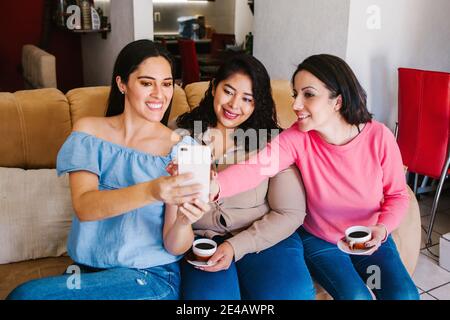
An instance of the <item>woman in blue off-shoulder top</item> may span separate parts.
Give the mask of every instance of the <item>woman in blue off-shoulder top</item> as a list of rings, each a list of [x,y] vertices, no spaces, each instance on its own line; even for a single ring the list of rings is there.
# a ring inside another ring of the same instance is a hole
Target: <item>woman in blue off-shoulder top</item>
[[[166,249],[171,247],[170,242],[192,238],[190,224],[209,210],[208,205],[197,200],[200,185],[180,186],[190,178],[186,174],[171,178],[164,168],[176,157],[177,145],[195,143],[190,137],[181,137],[160,122],[167,117],[174,90],[172,62],[166,50],[149,40],[140,40],[128,44],[119,54],[115,63],[106,117],[86,117],[74,124],[73,130],[60,150],[57,159],[57,175],[69,173],[72,200],[75,213],[67,245],[68,253],[75,263],[70,269],[72,273],[59,276],[30,281],[18,287],[9,295],[8,299],[177,299],[179,295],[179,255]],[[164,216],[164,203],[182,205],[189,214],[177,213]]]

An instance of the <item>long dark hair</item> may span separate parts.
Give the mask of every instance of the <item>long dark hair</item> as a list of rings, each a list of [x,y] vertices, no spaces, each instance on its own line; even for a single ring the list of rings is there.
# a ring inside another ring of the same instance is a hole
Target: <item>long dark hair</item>
[[[339,111],[348,124],[357,125],[371,121],[372,117],[367,108],[367,96],[365,91],[357,79],[354,73],[346,62],[342,59],[333,55],[323,54],[311,56],[304,60],[297,68],[292,77],[292,83],[294,86],[294,79],[298,72],[305,70],[309,72],[322,81],[330,92],[330,98],[335,98],[340,95],[342,96],[342,106]]]
[[[215,127],[217,124],[217,117],[214,110],[214,101],[213,92],[220,82],[226,80],[231,76],[238,73],[246,75],[251,79],[253,96],[255,109],[249,118],[237,127],[244,131],[248,129],[268,129],[268,141],[273,138],[271,129],[280,129],[277,123],[277,118],[275,104],[271,93],[270,78],[266,69],[262,63],[254,57],[247,54],[239,54],[227,60],[218,70],[214,78],[210,83],[206,92],[198,107],[189,112],[183,114],[177,120],[177,127],[189,130],[192,135],[194,131],[194,121],[201,121],[202,127],[202,132],[204,132],[210,127]],[[258,145],[262,145],[258,134]],[[247,144],[245,147],[248,152],[249,148]]]
[[[127,84],[130,74],[134,72],[143,61],[151,57],[164,57],[170,65],[172,77],[173,77],[174,73],[173,61],[168,51],[162,46],[149,40],[137,40],[126,45],[120,52],[115,62],[113,73],[112,75],[111,88],[108,101],[108,105],[106,113],[106,117],[114,116],[124,113],[125,97],[118,88],[115,77],[120,76],[122,82]],[[171,103],[161,122],[166,124],[171,108]]]

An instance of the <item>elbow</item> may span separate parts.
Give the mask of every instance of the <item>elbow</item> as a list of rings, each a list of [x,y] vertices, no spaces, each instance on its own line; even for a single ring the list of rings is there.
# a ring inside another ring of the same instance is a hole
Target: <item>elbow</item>
[[[169,246],[165,244],[165,247],[167,251],[171,254],[175,256],[183,255],[184,253],[188,251],[189,247],[186,248],[182,247],[177,247],[179,248]]]
[[[74,208],[75,214],[79,221],[81,222],[85,222],[94,221],[94,219],[93,219],[83,211],[82,210],[78,210]]]
[[[174,244],[169,241],[165,236],[163,239],[163,241],[164,247],[168,253],[169,253],[175,256],[182,255],[188,251],[190,249],[190,245],[187,243],[179,245]]]
[[[96,218],[92,213],[92,212],[74,202],[73,205],[74,212],[76,216],[80,222],[87,222],[99,220],[97,216]]]
[[[178,250],[172,249],[168,249],[167,251],[171,254],[175,256],[183,255],[187,250],[186,248],[186,250],[182,250],[179,248]]]

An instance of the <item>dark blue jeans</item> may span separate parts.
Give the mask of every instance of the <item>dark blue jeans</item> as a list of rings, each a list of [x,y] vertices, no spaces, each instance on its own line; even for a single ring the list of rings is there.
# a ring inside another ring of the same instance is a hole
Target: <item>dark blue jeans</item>
[[[196,269],[185,261],[181,262],[181,293],[182,299],[191,300],[214,300],[218,299],[229,300],[247,299],[252,300],[276,300],[280,299],[295,300],[315,299],[315,292],[312,280],[304,260],[302,243],[299,235],[295,233],[288,238],[269,248],[258,253],[247,254],[237,262],[233,261],[228,269],[216,272],[207,272]]]
[[[34,280],[24,283],[11,292],[7,298],[9,300],[108,300],[174,300],[179,298],[179,285],[180,281],[179,262],[169,264],[145,269],[115,268],[107,269],[95,269],[82,266],[78,266],[81,270],[78,287],[75,281],[71,281],[71,274]]]
[[[391,236],[371,255],[349,255],[339,250],[337,246],[314,236],[301,227],[297,230],[302,239],[305,253],[305,260],[313,278],[336,300],[373,300],[372,296],[369,286],[378,300],[415,300],[419,299],[418,291],[402,262],[395,244]]]

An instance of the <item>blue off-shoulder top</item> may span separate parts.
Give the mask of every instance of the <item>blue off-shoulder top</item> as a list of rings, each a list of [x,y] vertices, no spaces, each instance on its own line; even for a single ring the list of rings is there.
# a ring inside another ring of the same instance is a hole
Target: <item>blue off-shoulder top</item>
[[[155,202],[149,205],[103,220],[82,222],[74,215],[67,245],[68,254],[75,262],[92,267],[101,268],[125,267],[130,268],[146,268],[171,263],[179,260],[180,256],[175,256],[166,251],[163,244],[164,202]],[[169,175],[165,169],[169,162],[176,157],[177,148],[178,144],[197,144],[190,136],[184,136],[180,142],[173,146],[169,154],[165,156],[156,156],[104,140],[89,134],[77,131],[73,131],[62,146],[57,157],[57,176],[70,172],[79,171],[88,171],[97,175],[99,179],[99,190],[112,190],[127,187],[163,176]]]

